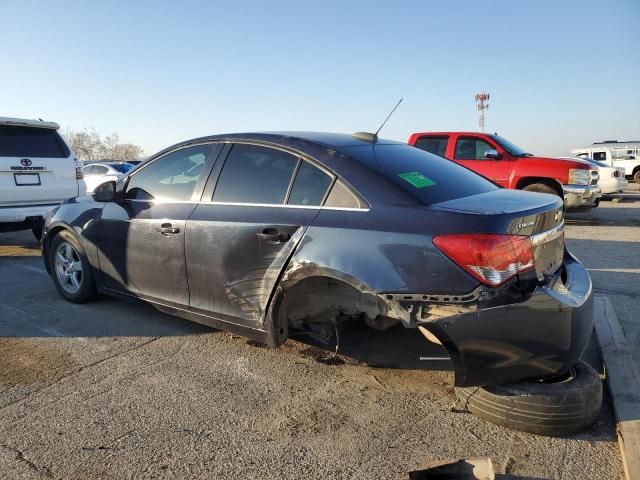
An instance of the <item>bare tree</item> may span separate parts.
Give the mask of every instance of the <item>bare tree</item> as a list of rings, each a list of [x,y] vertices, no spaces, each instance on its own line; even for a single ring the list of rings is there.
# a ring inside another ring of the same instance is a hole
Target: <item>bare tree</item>
[[[73,131],[67,128],[63,133],[70,145],[72,149],[80,160],[86,161],[107,160],[121,161],[134,160],[138,160],[145,155],[142,148],[132,143],[120,143],[119,135],[115,132],[102,138],[94,129],[84,129],[80,131]]]

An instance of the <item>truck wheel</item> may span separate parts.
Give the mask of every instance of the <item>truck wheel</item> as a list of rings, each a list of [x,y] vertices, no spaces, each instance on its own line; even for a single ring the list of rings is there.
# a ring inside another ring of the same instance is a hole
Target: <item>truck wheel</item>
[[[640,168],[633,173],[633,178],[636,184],[640,184]]]
[[[523,188],[523,190],[535,192],[552,194],[558,196],[558,192],[552,187],[548,185],[540,183],[533,183],[535,184],[528,185]]]
[[[494,386],[455,388],[457,398],[464,403],[466,408],[480,418],[496,424],[510,428],[540,435],[555,436],[577,433],[589,427],[599,415],[602,402],[602,384],[597,372],[589,365],[581,361],[566,374],[553,380],[541,381],[525,381]]]
[[[89,262],[84,251],[78,241],[69,233],[62,231],[52,239],[48,254],[48,258],[54,283],[60,294],[67,300],[76,303],[83,303],[94,298],[96,294],[95,283]]]

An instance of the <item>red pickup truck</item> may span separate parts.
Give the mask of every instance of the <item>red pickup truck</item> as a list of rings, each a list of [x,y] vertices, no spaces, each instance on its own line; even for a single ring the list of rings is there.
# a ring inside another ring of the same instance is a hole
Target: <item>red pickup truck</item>
[[[526,152],[512,143],[496,134],[490,134],[470,132],[425,132],[411,134],[409,144],[458,163],[506,188],[517,189],[556,194],[564,198],[566,211],[576,211],[587,210],[598,205],[601,195],[601,190],[598,186],[598,171],[587,162],[572,160],[538,157]]]

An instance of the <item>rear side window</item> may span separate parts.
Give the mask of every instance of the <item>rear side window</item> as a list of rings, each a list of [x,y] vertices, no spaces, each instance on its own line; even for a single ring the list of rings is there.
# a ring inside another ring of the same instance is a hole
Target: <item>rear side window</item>
[[[458,198],[489,192],[498,189],[494,184],[477,174],[451,161],[408,145],[386,144],[375,145],[375,163],[368,158],[361,158],[364,162],[401,188],[412,195],[422,204],[429,205]]]
[[[343,208],[366,209],[367,205],[361,198],[350,190],[342,181],[338,180],[337,179],[329,194],[324,206],[338,208]]]
[[[415,144],[415,146],[430,153],[443,157],[445,157],[446,150],[449,138],[450,137],[442,136],[440,137],[423,137],[419,138]]]
[[[332,182],[332,177],[328,174],[306,161],[302,161],[295,178],[287,204],[292,205],[299,205],[320,206]]]
[[[5,157],[22,157],[45,158],[65,158],[69,156],[70,152],[56,131],[52,129],[3,125],[0,128],[0,156]]]
[[[462,137],[457,140],[455,148],[454,159],[461,160],[484,160],[486,151],[494,149],[490,144],[480,138],[468,137]]]
[[[593,152],[592,158],[595,160],[597,160],[601,161],[606,160],[606,152]]]
[[[256,145],[242,144],[235,144],[232,149],[223,167],[218,180],[213,197],[213,202],[268,204],[284,204],[292,177],[299,160],[298,157],[280,150]],[[299,198],[301,202],[304,198],[301,188]]]
[[[109,170],[108,169],[106,166],[98,165],[94,166],[92,168],[91,174],[96,174],[98,175],[107,174]]]

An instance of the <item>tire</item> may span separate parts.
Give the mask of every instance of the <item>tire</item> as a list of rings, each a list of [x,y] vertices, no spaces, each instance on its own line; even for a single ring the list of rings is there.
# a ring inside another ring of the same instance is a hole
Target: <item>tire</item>
[[[640,184],[640,168],[633,173],[633,177],[634,181],[636,184]]]
[[[62,231],[52,239],[48,253],[51,274],[55,285],[60,294],[67,300],[74,303],[84,303],[94,298],[96,294],[95,282],[91,268],[83,248],[71,233]]]
[[[534,183],[524,187],[523,190],[527,191],[543,193],[546,193],[554,195],[559,196],[557,191],[552,187],[546,184],[538,183]]]
[[[492,423],[513,429],[540,435],[557,436],[576,433],[586,429],[595,421],[599,414],[602,402],[602,383],[596,371],[589,365],[581,361],[573,367],[569,374],[552,382],[525,381],[495,386],[455,388],[457,398],[464,403],[467,410],[479,417]]]

